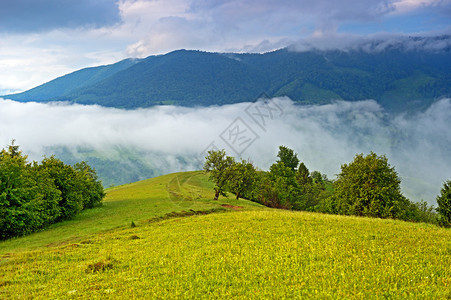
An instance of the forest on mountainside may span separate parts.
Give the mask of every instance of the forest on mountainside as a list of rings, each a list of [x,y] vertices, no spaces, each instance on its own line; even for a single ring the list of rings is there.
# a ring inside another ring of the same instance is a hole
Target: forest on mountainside
[[[314,50],[300,52],[290,48],[286,48],[262,54],[242,53],[215,53],[187,50],[178,50],[164,55],[152,56],[142,59],[129,59],[110,65],[84,69],[66,75],[22,93],[2,97],[24,102],[33,101],[43,102],[56,101],[85,104],[96,104],[104,106],[130,109],[160,105],[201,106],[220,105],[254,101],[261,96],[270,97],[286,96],[300,104],[321,104],[340,99],[350,101],[373,99],[379,103],[389,112],[405,112],[423,110],[438,98],[451,96],[451,64],[449,49],[434,51],[427,49],[405,49],[401,47],[391,47],[381,50],[366,50],[360,49],[320,51]]]

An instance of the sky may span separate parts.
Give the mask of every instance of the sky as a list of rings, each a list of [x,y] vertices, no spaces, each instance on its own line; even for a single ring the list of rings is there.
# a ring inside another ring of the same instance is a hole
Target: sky
[[[26,90],[81,68],[113,63],[125,58],[162,54],[179,49],[192,49],[223,52],[266,52],[293,44],[337,43],[341,41],[366,37],[388,36],[437,35],[451,33],[451,0],[277,0],[117,0],[0,0],[0,95]]]

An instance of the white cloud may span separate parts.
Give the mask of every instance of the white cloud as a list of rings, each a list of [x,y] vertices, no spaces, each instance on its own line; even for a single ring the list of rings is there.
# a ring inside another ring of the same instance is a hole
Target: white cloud
[[[140,37],[138,41],[128,46],[127,51],[129,55],[142,57],[153,54],[159,54],[180,48],[219,51],[231,50],[240,52],[249,50],[263,52],[286,46],[287,42],[311,35],[315,36],[335,34],[341,21],[352,20],[358,20],[366,22],[377,19],[393,9],[384,1],[372,1],[368,0],[356,2],[349,0],[339,2],[322,0],[284,1],[280,2],[247,0],[243,1],[181,1],[173,0],[168,3],[161,1],[147,1],[141,0],[132,2],[123,1],[120,6],[123,18],[126,24],[134,24],[131,31],[140,31],[145,35]]]
[[[393,2],[393,6],[395,9],[393,13],[399,14],[406,13],[410,12],[414,10],[419,9],[430,6],[434,6],[445,3],[450,1],[436,0],[398,0],[400,1],[395,1]]]
[[[93,29],[88,31],[75,29],[73,30],[56,30],[44,33],[27,35],[12,35],[0,34],[0,89],[11,89],[22,90],[29,89],[71,72],[84,68],[117,62],[125,56],[122,43],[122,36],[111,39],[112,32],[104,29]]]
[[[404,51],[412,51],[421,50],[437,52],[442,51],[447,51],[451,46],[451,37],[448,32],[437,32],[437,35],[433,36],[416,35],[414,34],[405,35],[385,33],[380,33],[363,37],[363,36],[348,34],[322,34],[310,37],[294,43],[289,46],[289,50],[301,52],[308,51],[313,49],[324,50],[324,51],[337,49],[345,51],[351,51],[380,52],[390,48],[395,48]]]
[[[407,196],[414,200],[423,199],[433,204],[442,184],[451,174],[451,135],[448,129],[451,122],[451,99],[444,99],[436,103],[424,113],[409,117],[403,116],[387,119],[382,109],[375,101],[341,102],[320,106],[299,106],[287,99],[272,99],[271,105],[281,108],[283,116],[273,111],[273,118],[267,118],[264,127],[259,127],[246,111],[258,104],[243,103],[219,107],[187,108],[168,106],[134,110],[124,110],[92,106],[27,103],[0,100],[0,146],[5,147],[13,138],[34,159],[39,160],[49,146],[65,146],[75,151],[79,147],[91,147],[107,156],[116,154],[115,149],[133,149],[155,163],[164,172],[173,172],[201,167],[196,159],[202,159],[201,153],[213,142],[219,148],[225,148],[230,155],[237,155],[234,151],[240,148],[230,140],[219,137],[238,116],[259,136],[241,155],[244,159],[250,159],[258,166],[266,170],[275,161],[278,145],[286,145],[294,149],[310,170],[318,170],[333,178],[339,173],[341,164],[350,162],[357,153],[367,153],[371,151],[386,155],[401,177],[403,190]]]

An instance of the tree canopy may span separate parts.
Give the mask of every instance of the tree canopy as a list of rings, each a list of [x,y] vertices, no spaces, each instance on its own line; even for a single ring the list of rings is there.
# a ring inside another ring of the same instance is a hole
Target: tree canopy
[[[334,184],[334,197],[337,213],[344,214],[385,218],[395,218],[401,216],[405,207],[408,205],[408,200],[401,194],[400,187],[401,182],[395,169],[389,165],[388,160],[384,155],[379,156],[372,152],[369,155],[357,154],[351,163],[342,165],[341,172]]]
[[[226,190],[226,186],[231,174],[230,168],[235,162],[234,158],[226,155],[225,150],[220,150],[216,151],[210,150],[206,156],[206,160],[204,164],[204,170],[208,172],[210,178],[215,184],[215,194],[214,199],[218,200],[220,194],[225,195]]]
[[[279,149],[277,156],[280,159],[277,161],[285,163],[284,164],[284,165],[294,171],[296,170],[300,161],[295,152],[291,149],[285,146],[280,146]]]
[[[437,212],[439,213],[440,217],[440,224],[446,227],[450,227],[451,225],[451,180],[449,180],[444,183],[439,196],[437,196],[437,205],[438,203]]]
[[[95,175],[95,171],[85,162],[78,164],[74,167],[65,164],[54,157],[46,158],[40,163],[36,162],[28,163],[27,158],[13,141],[9,148],[0,150],[0,239],[4,239],[33,232],[60,220],[71,218],[84,209],[93,207],[101,202],[105,195],[102,185]]]
[[[260,203],[269,207],[298,210],[314,211],[326,213],[352,215],[385,218],[393,218],[417,222],[426,222],[437,224],[438,219],[433,207],[428,206],[426,202],[414,203],[402,195],[400,188],[401,180],[393,167],[391,167],[386,156],[380,156],[372,152],[368,155],[357,154],[351,163],[342,165],[340,173],[335,181],[331,182],[326,176],[318,171],[310,172],[304,162],[300,162],[296,152],[285,146],[279,146],[278,160],[270,166],[269,171],[257,171],[251,163],[244,161],[236,162],[233,157],[226,156],[225,150],[210,151],[205,161],[204,169],[209,172],[210,178],[215,184],[215,200],[221,194],[225,195],[226,191],[234,193],[237,199],[241,197]],[[442,190],[442,195],[436,199],[440,206],[437,210],[442,214],[441,218],[442,224],[450,224],[451,217],[450,182],[448,181]]]
[[[240,162],[235,162],[231,165],[230,169],[231,175],[228,182],[228,187],[230,191],[236,195],[236,199],[240,199],[239,198],[249,194],[254,188],[257,179],[257,175],[256,170],[252,163],[244,160]]]

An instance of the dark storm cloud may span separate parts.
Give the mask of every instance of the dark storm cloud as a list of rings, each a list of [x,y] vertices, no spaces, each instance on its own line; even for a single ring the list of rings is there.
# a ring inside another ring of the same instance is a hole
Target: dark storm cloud
[[[0,2],[0,32],[25,33],[47,31],[60,28],[68,28],[91,27],[97,28],[112,25],[121,21],[120,16],[116,0],[78,0],[74,1],[60,0],[10,0]]]

